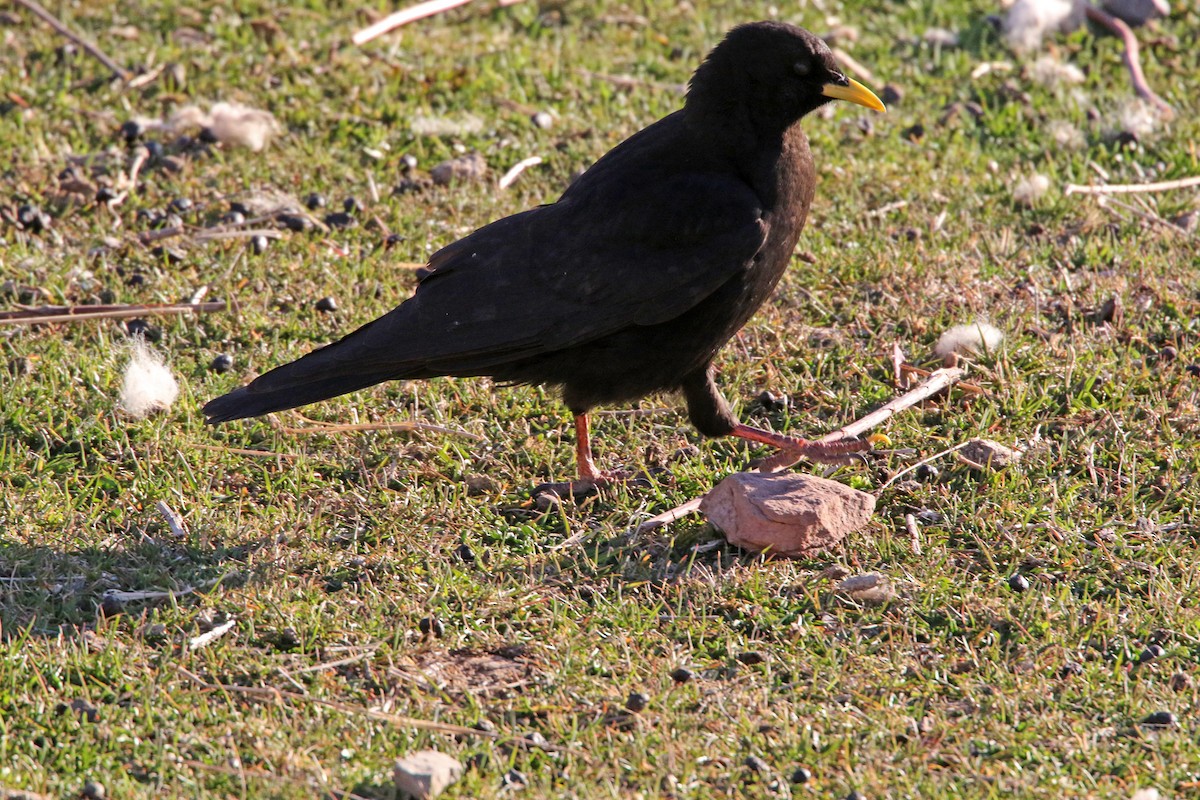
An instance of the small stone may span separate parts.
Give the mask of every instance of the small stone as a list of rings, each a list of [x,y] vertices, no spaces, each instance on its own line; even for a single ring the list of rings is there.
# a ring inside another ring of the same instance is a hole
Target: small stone
[[[510,789],[518,789],[525,788],[528,784],[528,777],[522,772],[516,769],[511,769],[503,776],[503,787]]]
[[[786,410],[790,405],[790,399],[785,395],[776,394],[768,390],[763,390],[756,398],[756,402],[769,412]]]
[[[189,198],[185,197],[178,197],[171,201],[169,207],[174,211],[180,213],[184,213],[192,209],[194,205],[193,201]]]
[[[846,800],[867,800],[866,795],[861,792],[854,790],[849,793],[846,797]]]
[[[242,214],[248,216],[252,213],[249,207],[246,203],[239,201],[230,202],[230,211]]]
[[[333,312],[337,310],[338,306],[336,299],[331,296],[325,296],[316,301],[315,306],[316,310],[323,312]]]
[[[1155,660],[1164,656],[1166,651],[1160,646],[1156,644],[1150,644],[1139,654],[1137,662],[1140,664]]]
[[[209,370],[219,373],[224,373],[230,370],[233,365],[233,358],[228,354],[222,353],[213,358],[209,366]]]
[[[266,252],[269,246],[269,238],[260,234],[252,237],[250,241],[251,247],[255,255],[261,255]]]
[[[384,246],[389,249],[405,241],[406,237],[397,233],[389,233],[384,240]]]
[[[400,159],[402,167],[404,171],[410,171],[416,169],[419,163],[417,159],[414,155],[405,153]]]
[[[1009,577],[1007,582],[1010,588],[1014,591],[1020,593],[1026,592],[1030,587],[1030,582],[1024,575],[1017,573]]]
[[[245,215],[236,211],[228,211],[222,216],[221,220],[224,224],[236,226],[242,225],[245,223],[246,219]]]
[[[435,616],[430,616],[420,620],[418,624],[419,631],[426,636],[432,636],[440,638],[445,634],[445,627],[441,620]]]
[[[343,202],[343,209],[348,214],[355,214],[360,212],[364,209],[361,203],[355,196],[349,196]]]
[[[21,226],[26,230],[36,233],[40,233],[50,225],[50,218],[37,206],[30,204],[26,204],[18,207],[17,219]]]
[[[1157,355],[1158,360],[1165,363],[1171,362],[1177,359],[1178,355],[1178,349],[1170,344],[1160,349]]]
[[[880,92],[880,98],[886,105],[890,106],[898,104],[903,100],[903,92],[900,87],[892,83],[888,83],[883,86]]]
[[[669,673],[669,677],[677,684],[682,684],[690,682],[696,676],[691,670],[681,667],[673,670]]]
[[[466,155],[440,163],[431,170],[430,174],[435,184],[440,185],[447,185],[454,182],[482,180],[487,171],[487,166],[481,154],[473,152]]]
[[[105,800],[107,794],[105,785],[98,781],[89,781],[85,783],[80,792],[80,796],[89,800]]]
[[[397,761],[393,770],[393,779],[399,793],[418,800],[426,800],[437,797],[462,776],[464,768],[458,760],[448,755],[432,750],[423,750],[409,755]]]
[[[884,605],[897,597],[897,593],[886,576],[876,572],[870,572],[844,578],[835,587],[838,592],[845,595],[853,601],[872,606]]]
[[[723,531],[730,543],[746,549],[787,556],[798,556],[835,545],[851,532],[866,525],[874,511],[875,497],[831,480],[795,473],[736,473],[726,478],[704,497],[700,507],[714,526]]]
[[[463,480],[467,486],[469,495],[477,496],[496,492],[498,488],[494,480],[485,475],[469,475]]]
[[[475,563],[476,557],[470,546],[463,542],[455,551],[458,558],[465,563]]]
[[[300,214],[282,214],[277,217],[278,222],[291,231],[296,232],[306,232],[313,227],[312,220],[307,216]]]
[[[812,779],[812,773],[807,767],[798,767],[793,772],[791,776],[791,782],[795,784],[808,784]]]
[[[633,692],[628,695],[625,704],[626,709],[634,713],[639,713],[646,709],[649,703],[649,696],[640,692]]]
[[[757,651],[745,651],[736,655],[735,658],[738,662],[744,665],[751,666],[762,664],[767,660],[763,654]]]
[[[162,336],[161,329],[150,324],[147,320],[140,318],[128,319],[125,325],[125,329],[128,336],[132,337],[136,337],[140,336],[151,342],[157,342],[161,340]]]
[[[935,480],[939,477],[940,471],[938,467],[932,464],[924,464],[917,467],[915,473],[917,478],[924,481]]]
[[[1200,364],[1188,364],[1185,369],[1188,374],[1194,377],[1200,377]]]
[[[343,212],[334,212],[324,216],[324,223],[331,228],[340,229],[353,227],[358,224],[354,217],[347,213]]]
[[[1082,675],[1084,671],[1083,665],[1078,662],[1072,661],[1066,661],[1059,669],[1057,674],[1060,679],[1065,679]]]
[[[745,760],[745,766],[754,772],[761,774],[769,774],[771,769],[768,763],[763,759],[756,755],[749,755]]]
[[[93,723],[99,722],[100,717],[99,710],[92,704],[86,700],[81,698],[77,698],[69,704],[70,710],[77,712],[82,720]]]
[[[106,204],[111,202],[116,199],[117,195],[109,186],[101,186],[97,191],[95,197],[96,202]]]
[[[532,115],[531,120],[535,127],[544,130],[550,129],[554,123],[554,119],[552,115],[544,111],[539,111]]]
[[[307,194],[303,200],[305,206],[310,210],[314,210],[326,207],[326,199],[321,193],[313,193]]]
[[[925,129],[922,124],[917,123],[902,130],[899,134],[905,139],[912,142],[918,142],[925,137]]]
[[[1187,673],[1177,672],[1172,675],[1168,681],[1168,685],[1173,691],[1180,692],[1190,690],[1193,685],[1193,679]]]
[[[977,469],[990,470],[996,470],[1003,469],[1016,463],[1020,458],[1019,452],[997,442],[981,438],[973,438],[958,453],[967,465]]]
[[[1150,727],[1156,727],[1160,728],[1173,727],[1177,726],[1177,719],[1175,714],[1169,711],[1158,711],[1150,714],[1141,721],[1141,724]]]

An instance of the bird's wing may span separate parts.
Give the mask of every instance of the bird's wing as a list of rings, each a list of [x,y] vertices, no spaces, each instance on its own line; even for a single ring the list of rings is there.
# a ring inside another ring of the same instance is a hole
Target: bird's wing
[[[399,361],[414,359],[448,368],[458,359],[491,364],[580,344],[631,326],[657,324],[684,314],[737,274],[751,268],[768,235],[761,204],[749,187],[731,175],[686,173],[639,185],[605,185],[592,192],[567,193],[561,201],[500,220],[435,253],[414,297],[375,324],[372,339],[390,350],[390,357]],[[415,324],[422,334],[416,342],[399,330]]]

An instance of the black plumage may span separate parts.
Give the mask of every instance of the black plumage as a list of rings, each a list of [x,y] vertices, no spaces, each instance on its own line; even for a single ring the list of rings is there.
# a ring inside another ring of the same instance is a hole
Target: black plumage
[[[210,423],[264,414],[329,398],[388,380],[489,375],[501,381],[556,385],[577,421],[580,478],[594,482],[603,478],[590,461],[586,414],[595,405],[624,403],[658,391],[683,391],[692,423],[707,436],[737,435],[819,458],[821,445],[740,425],[712,380],[712,359],[770,295],[790,261],[814,195],[815,170],[800,118],[835,97],[883,110],[876,96],[841,73],[827,45],[809,32],[783,23],[761,22],[735,27],[695,71],[683,108],[623,141],[578,178],[557,201],[496,221],[434,253],[414,295],[395,309],[332,344],[268,372],[246,386],[209,402],[203,410]]]

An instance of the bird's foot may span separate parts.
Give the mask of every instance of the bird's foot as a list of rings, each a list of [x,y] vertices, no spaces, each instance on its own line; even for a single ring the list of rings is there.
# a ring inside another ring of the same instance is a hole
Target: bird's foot
[[[573,481],[544,483],[536,486],[532,491],[533,498],[546,493],[560,499],[580,500],[598,494],[601,489],[622,485],[643,488],[651,486],[648,475],[643,472],[634,472],[618,470],[597,470],[586,475],[582,475]]]
[[[790,467],[802,459],[806,459],[819,463],[841,465],[863,460],[863,454],[871,449],[870,441],[851,439],[829,442],[813,441],[740,425],[733,431],[733,435],[752,441],[770,445],[778,449],[776,454],[758,462],[757,467],[762,472],[774,472]]]

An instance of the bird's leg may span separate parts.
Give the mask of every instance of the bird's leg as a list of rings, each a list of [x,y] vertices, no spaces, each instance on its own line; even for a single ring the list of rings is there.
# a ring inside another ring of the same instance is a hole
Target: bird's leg
[[[579,475],[579,482],[587,482],[595,486],[606,482],[606,476],[596,468],[591,451],[589,419],[586,413],[579,413],[574,415],[574,423],[576,435],[576,447],[577,467]]]
[[[858,440],[849,440],[833,442],[821,442],[803,439],[760,429],[738,423],[729,434],[751,441],[769,445],[778,449],[779,453],[765,460],[760,467],[766,471],[781,469],[792,465],[803,457],[818,463],[843,464],[848,463],[870,448],[869,442]]]

